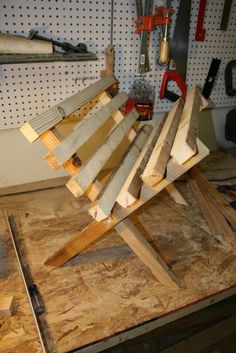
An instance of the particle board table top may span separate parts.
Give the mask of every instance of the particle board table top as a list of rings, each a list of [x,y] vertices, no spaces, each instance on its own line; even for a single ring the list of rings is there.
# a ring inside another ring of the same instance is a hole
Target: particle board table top
[[[100,241],[60,268],[47,267],[43,263],[50,255],[91,221],[87,211],[89,203],[85,197],[78,200],[64,187],[9,196],[1,197],[0,209],[7,209],[14,219],[16,231],[34,280],[37,284],[45,302],[47,311],[45,318],[47,322],[47,332],[53,341],[55,351],[59,353],[71,351],[75,349],[82,352],[96,352],[132,337],[132,332],[138,335],[167,322],[198,308],[206,306],[222,297],[236,293],[236,257],[229,245],[221,236],[213,237],[194,200],[185,182],[178,182],[178,186],[189,203],[189,207],[178,205],[163,191],[130,217],[156,250],[161,254],[180,280],[182,288],[177,290],[170,289],[160,284],[123,241],[116,232],[112,231]],[[14,317],[0,319],[0,352],[32,353],[41,352],[34,324],[16,265],[7,230],[1,213],[0,232],[7,244],[12,265],[9,277],[0,278],[0,287],[4,288],[5,294],[15,295],[19,306]],[[4,266],[5,261],[0,258],[0,267]]]

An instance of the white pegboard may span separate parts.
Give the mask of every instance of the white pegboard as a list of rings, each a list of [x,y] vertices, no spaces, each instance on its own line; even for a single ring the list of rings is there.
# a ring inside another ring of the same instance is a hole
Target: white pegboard
[[[0,104],[1,110],[0,129],[15,128],[21,126],[23,122],[43,111],[95,81],[94,77],[99,78],[100,72],[104,67],[104,49],[110,42],[110,1],[92,0],[0,0],[0,31],[15,34],[28,35],[30,29],[36,29],[41,34],[50,36],[57,40],[68,41],[76,45],[79,41],[87,44],[89,50],[96,52],[101,60],[95,62],[53,63],[41,63],[5,65],[0,65],[0,83],[1,91]],[[206,38],[204,42],[194,42],[199,0],[192,0],[192,5],[187,82],[188,86],[195,83],[203,86],[212,58],[218,58],[222,60],[218,78],[211,97],[217,106],[231,106],[236,104],[236,98],[226,96],[224,82],[224,69],[227,62],[235,58],[236,48],[236,0],[233,1],[228,29],[225,33],[218,30],[220,23],[224,0],[208,0],[204,25],[206,29]],[[116,75],[120,82],[120,89],[128,92],[133,81],[138,74],[139,36],[133,34],[135,27],[133,22],[136,18],[135,0],[130,0],[114,1],[114,42],[116,54]],[[152,71],[146,75],[150,83],[156,87],[155,111],[161,111],[170,109],[170,103],[166,100],[161,101],[158,97],[164,68],[160,68],[155,64],[158,48],[158,41],[157,30],[151,34],[150,60]],[[178,0],[173,0],[173,6],[176,12],[178,5]],[[83,77],[93,77],[88,80],[74,80]],[[153,3],[160,6],[164,2],[160,0]],[[174,29],[175,13],[172,20]]]

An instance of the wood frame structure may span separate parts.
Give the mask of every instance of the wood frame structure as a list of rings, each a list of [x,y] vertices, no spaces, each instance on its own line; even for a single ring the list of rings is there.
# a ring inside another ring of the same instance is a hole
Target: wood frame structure
[[[114,227],[119,234],[162,284],[175,288],[179,288],[178,280],[166,263],[155,251],[128,217],[132,213],[165,188],[178,203],[186,204],[185,200],[172,183],[179,177],[203,159],[210,151],[197,139],[196,128],[198,118],[197,113],[207,104],[197,87],[190,92],[186,104],[181,98],[176,102],[169,114],[164,114],[160,121],[153,129],[147,124],[138,131],[133,126],[139,116],[134,109],[125,117],[120,109],[127,99],[127,95],[122,92],[112,99],[108,92],[116,80],[111,76],[106,76],[94,84],[26,123],[20,130],[30,142],[39,137],[49,150],[45,159],[55,169],[63,165],[71,177],[66,185],[76,197],[84,193],[94,202],[89,212],[96,219],[48,259],[44,264],[52,266],[60,266],[95,242],[107,232]],[[95,97],[100,101],[103,107],[91,117],[78,124],[70,136],[64,139],[59,133],[55,125],[60,121]],[[81,163],[79,147],[86,143],[96,130],[111,119],[115,123],[89,159]],[[111,173],[105,185],[101,184],[98,177],[107,162],[124,138],[128,138],[130,142],[123,152],[123,156]],[[191,146],[194,145],[194,152],[190,155],[182,148],[183,155],[180,163],[170,156],[181,126],[187,131],[187,135],[191,137]]]

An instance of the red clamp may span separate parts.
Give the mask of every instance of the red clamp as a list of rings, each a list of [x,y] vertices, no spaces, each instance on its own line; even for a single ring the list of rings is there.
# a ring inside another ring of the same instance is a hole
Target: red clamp
[[[154,15],[146,16],[140,16],[138,20],[134,22],[137,24],[137,28],[135,31],[136,34],[140,34],[143,30],[151,31],[153,30],[155,26],[162,25],[170,25],[172,22],[171,16],[173,12],[173,8],[166,8],[162,6],[158,7],[157,5],[155,8],[155,13]]]
[[[187,91],[187,87],[185,82],[180,74],[176,71],[165,71],[163,77],[160,90],[160,99],[166,98],[173,102],[175,102],[180,96],[172,92],[167,89],[168,83],[168,82],[172,81],[176,82],[181,92],[181,97],[185,99]]]
[[[205,14],[206,6],[206,0],[200,0],[199,7],[197,23],[196,31],[195,36],[195,40],[198,41],[204,41],[205,37],[205,32],[206,32],[204,28],[203,27],[204,18]]]

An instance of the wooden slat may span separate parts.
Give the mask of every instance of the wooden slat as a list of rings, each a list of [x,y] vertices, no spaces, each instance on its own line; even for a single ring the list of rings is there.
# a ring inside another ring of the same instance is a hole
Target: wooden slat
[[[187,160],[196,153],[196,144],[198,128],[198,119],[200,107],[201,99],[201,93],[199,87],[195,85],[189,92],[187,96],[185,105],[183,111],[178,129],[174,143],[171,152],[171,156],[176,159],[179,164],[183,164]]]
[[[63,139],[59,132],[58,132],[56,128],[52,128],[52,129],[46,132],[40,136],[40,139],[49,150],[51,150],[55,148]],[[72,176],[77,173],[78,169],[79,171],[79,167],[78,165],[74,165],[74,159],[72,158],[70,158],[63,166],[70,176]]]
[[[165,188],[168,193],[171,197],[176,203],[181,205],[188,206],[188,204],[184,197],[183,196],[174,184],[173,182],[172,184],[170,184]]]
[[[159,282],[172,288],[178,288],[178,281],[175,275],[168,266],[165,262],[152,247],[143,236],[137,228],[128,217],[122,221],[115,226],[115,229],[122,238],[130,247],[145,265],[150,269],[153,274],[159,281]],[[102,189],[102,185],[98,181],[93,185],[97,187],[96,188],[96,194]],[[93,192],[88,195],[91,200],[93,197]]]
[[[115,83],[116,79],[112,76],[107,76],[90,86],[59,103],[53,107],[46,111],[31,119],[26,123],[24,124],[20,130],[29,141],[32,142],[34,141],[41,135],[52,128],[66,117],[85,104]]]
[[[109,179],[106,184],[101,195],[94,206],[90,208],[89,213],[98,221],[102,220],[109,217],[111,211],[116,201],[116,199],[125,181],[128,176],[144,145],[147,139],[150,134],[152,129],[150,125],[144,125],[137,134],[135,138],[132,143],[131,143],[127,152],[124,156],[118,167],[114,171]]]
[[[141,260],[151,271],[154,275],[159,281],[161,283],[172,288],[178,288],[178,282],[177,278],[165,262],[145,239],[135,225],[127,218],[115,226],[116,230],[123,239],[130,247],[134,252]]]
[[[190,175],[195,179],[196,179],[200,187],[204,192],[208,193],[208,196],[211,197],[212,201],[232,226],[236,231],[236,212],[224,198],[220,194],[215,188],[200,171],[198,168],[194,168],[190,171]]]
[[[123,207],[127,207],[133,204],[139,197],[140,192],[143,182],[141,178],[143,171],[147,164],[153,149],[160,134],[167,117],[167,113],[164,113],[161,118],[157,125],[154,127],[152,132],[150,136],[134,166],[130,173],[119,194],[117,198],[117,202]]]
[[[142,179],[145,184],[152,186],[156,184],[162,180],[166,171],[167,164],[170,157],[170,153],[175,137],[178,126],[183,109],[184,105],[184,101],[181,97],[174,105],[167,118],[164,126],[162,130],[155,146],[145,169],[142,175]]]
[[[207,156],[209,152],[207,148],[198,140],[198,154],[193,157],[183,165],[181,166],[171,161],[169,161],[167,178],[163,180],[158,184],[151,188],[147,186],[143,185],[140,197],[141,198],[126,210],[118,205],[115,206],[113,212],[112,217],[110,217],[109,222],[106,220],[99,222],[94,221],[85,228],[76,236],[68,242],[49,258],[45,262],[46,265],[55,266],[60,266],[95,242],[105,234],[109,230],[128,216],[166,187],[180,176],[186,172],[205,157]]]
[[[206,220],[211,231],[212,235],[222,235],[230,243],[232,247],[236,248],[236,237],[230,226],[221,212],[207,195],[207,193],[203,193],[195,178],[189,177],[188,182],[190,186],[192,192],[202,213]]]
[[[93,155],[81,168],[77,174],[72,178],[69,181],[66,185],[70,191],[74,194],[74,196],[78,197],[86,191],[91,183],[92,183],[98,174],[112,154],[121,142],[125,135],[131,128],[133,124],[137,119],[138,115],[137,111],[134,108],[111,132],[108,136],[104,142]]]
[[[76,151],[78,149],[104,124],[111,116],[117,110],[127,101],[128,97],[125,92],[120,92],[116,97],[112,99],[104,106],[91,117],[88,119],[79,123],[73,132],[66,138],[51,152],[45,157],[46,160],[50,166],[56,169],[62,166]]]
[[[109,93],[105,91],[106,92],[102,92],[98,97],[99,101],[104,105],[108,104],[111,101],[112,97]],[[124,114],[119,110],[115,111],[117,112],[112,113],[112,116],[115,122],[118,123],[124,118]],[[133,126],[129,133],[127,137],[129,141],[132,141],[133,139],[136,135],[136,131]]]

